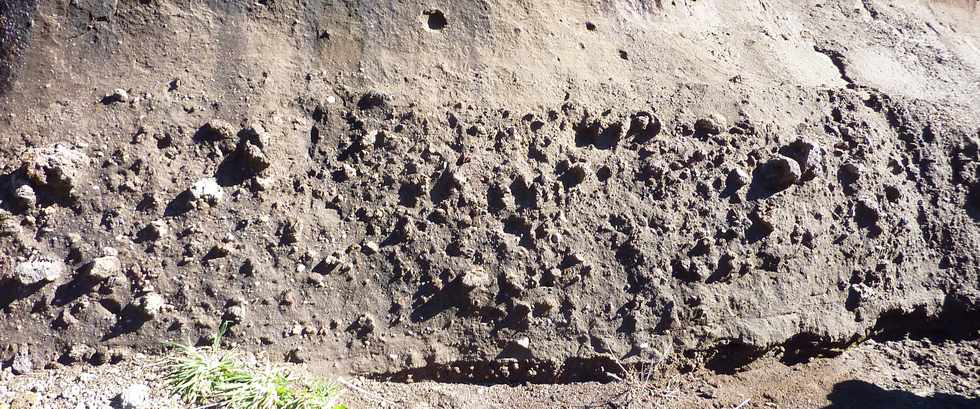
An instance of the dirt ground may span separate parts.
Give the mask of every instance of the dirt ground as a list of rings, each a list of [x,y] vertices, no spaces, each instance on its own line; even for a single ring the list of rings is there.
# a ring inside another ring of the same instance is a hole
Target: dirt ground
[[[980,406],[980,341],[953,341],[907,338],[893,341],[871,341],[846,351],[836,358],[815,358],[811,362],[790,366],[770,358],[759,359],[737,375],[720,375],[707,371],[670,376],[657,375],[647,379],[601,383],[502,385],[486,386],[424,382],[405,384],[366,380],[362,378],[343,378],[344,402],[351,408],[688,408],[805,408],[850,409],[968,409]],[[76,366],[40,371],[26,376],[0,375],[0,403],[36,398],[42,404],[32,407],[49,409],[100,408],[113,407],[117,395],[132,384],[151,384],[153,393],[147,407],[191,409],[195,406],[180,403],[176,397],[168,396],[159,379],[158,368],[146,363],[155,361],[153,357],[135,356],[123,363],[99,366]],[[294,365],[289,368],[296,373],[306,373],[304,365]]]
[[[593,384],[626,377],[657,361],[656,380],[683,373],[684,393],[665,405],[764,405],[767,393],[781,405],[830,405],[859,394],[917,404],[972,403],[950,375],[903,386],[873,367],[890,359],[886,349],[822,360],[870,339],[928,333],[936,342],[903,344],[895,354],[957,353],[972,350],[980,324],[980,4],[977,0],[578,0],[336,0],[11,0],[0,3],[0,367],[19,373],[55,366],[83,367],[161,353],[163,341],[205,340],[224,322],[232,325],[226,339],[237,347],[332,377],[365,377],[402,405],[412,400],[476,407],[495,396],[525,397],[572,398],[622,386]],[[690,390],[703,380],[722,389],[706,401]],[[914,398],[931,386],[950,396]],[[468,386],[529,384],[535,387]]]

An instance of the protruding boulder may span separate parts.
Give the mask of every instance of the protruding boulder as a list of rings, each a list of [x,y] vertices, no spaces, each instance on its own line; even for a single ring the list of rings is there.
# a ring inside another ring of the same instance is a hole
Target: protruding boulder
[[[199,128],[199,134],[201,138],[210,141],[230,140],[235,138],[236,133],[232,124],[226,121],[219,119],[212,119]]]
[[[73,193],[83,169],[87,166],[88,157],[80,151],[62,144],[56,144],[48,147],[32,149],[26,153],[23,161],[26,174],[35,187],[43,187],[60,196],[67,197]]]
[[[24,344],[14,356],[11,362],[10,368],[15,375],[25,375],[30,373],[34,370],[34,365],[30,355],[28,347]]]
[[[459,282],[464,291],[468,292],[473,290],[490,286],[493,280],[491,276],[482,268],[475,268],[466,272],[459,278]]]
[[[779,155],[763,164],[759,170],[761,180],[768,189],[775,191],[781,191],[791,186],[799,180],[802,174],[799,164],[791,158]]]
[[[147,241],[157,241],[169,233],[169,229],[166,221],[162,220],[155,220],[151,222],[138,232],[139,239]]]
[[[706,117],[698,119],[695,123],[694,127],[697,132],[703,133],[709,135],[717,135],[725,131],[727,127],[727,120],[723,115],[716,113],[712,113]]]
[[[637,143],[644,143],[650,141],[660,133],[662,129],[662,125],[658,117],[648,112],[638,112],[632,116],[628,132],[628,134],[634,137]]]
[[[268,168],[272,163],[260,147],[250,142],[244,142],[239,149],[243,166],[244,166],[245,170],[251,173],[258,173]]]
[[[150,407],[149,399],[150,389],[146,384],[132,384],[119,394],[117,398],[118,405],[117,406],[122,409],[142,409]]]
[[[217,182],[216,178],[203,178],[194,183],[189,190],[191,200],[196,201],[204,201],[211,204],[215,204],[223,199],[224,195],[223,189]]]
[[[37,205],[37,197],[34,189],[30,185],[23,183],[13,189],[13,203],[20,210],[29,210]]]
[[[131,98],[127,89],[117,88],[102,97],[101,102],[107,105],[118,103],[122,103],[129,102]]]
[[[801,172],[801,180],[809,180],[814,178],[822,173],[823,165],[823,149],[816,143],[808,140],[800,139],[780,149],[780,153],[795,160],[799,165]]]
[[[122,269],[121,263],[117,255],[107,255],[105,256],[96,258],[89,262],[85,267],[85,272],[94,279],[101,281],[109,278],[121,273]]]

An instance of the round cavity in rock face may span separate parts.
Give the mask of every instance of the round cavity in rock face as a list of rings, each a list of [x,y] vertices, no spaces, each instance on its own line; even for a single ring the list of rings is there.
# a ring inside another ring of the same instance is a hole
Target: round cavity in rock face
[[[426,26],[429,30],[436,31],[441,31],[449,24],[444,14],[441,10],[434,9],[432,10],[428,10],[423,13],[426,22]]]

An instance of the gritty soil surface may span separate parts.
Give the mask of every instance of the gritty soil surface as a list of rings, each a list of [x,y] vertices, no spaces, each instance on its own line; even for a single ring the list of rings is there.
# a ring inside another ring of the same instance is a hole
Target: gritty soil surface
[[[911,409],[970,409],[980,406],[980,342],[906,338],[902,340],[871,341],[846,351],[836,358],[818,358],[803,364],[788,366],[770,357],[760,359],[737,375],[719,375],[705,370],[677,376],[658,374],[641,382],[581,383],[561,385],[504,385],[484,386],[427,382],[407,384],[381,382],[358,378],[341,380],[346,385],[343,400],[352,408],[514,408],[732,408],[744,404],[741,408]],[[23,376],[14,376],[7,371],[0,376],[0,403],[14,403],[13,409],[31,408],[60,409],[119,407],[119,395],[133,385],[151,385],[145,408],[194,408],[168,393],[162,385],[158,366],[147,365],[153,357],[135,356],[120,364],[96,366],[80,365],[36,372]],[[309,369],[304,365],[291,365],[289,370],[303,375]],[[20,403],[38,401],[38,406],[16,406]]]
[[[164,340],[204,340],[224,321],[232,324],[227,339],[246,351],[267,351],[273,360],[305,364],[315,373],[388,381],[493,384],[604,382],[656,363],[663,374],[743,374],[761,359],[792,365],[835,354],[865,340],[924,332],[939,340],[974,340],[980,321],[980,5],[977,0],[698,0],[466,1],[308,0],[17,0],[0,3],[0,366],[20,374],[48,366],[115,363],[135,353],[158,354]]]

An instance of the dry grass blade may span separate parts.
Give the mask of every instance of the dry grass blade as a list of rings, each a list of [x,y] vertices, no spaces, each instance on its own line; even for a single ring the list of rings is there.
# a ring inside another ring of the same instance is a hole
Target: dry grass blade
[[[619,362],[616,362],[621,374],[607,373],[609,377],[617,381],[623,386],[623,390],[610,399],[609,403],[617,407],[628,408],[657,408],[666,407],[667,402],[677,397],[680,391],[676,384],[676,377],[672,377],[661,383],[655,382],[658,362],[643,362],[637,365],[626,366]]]

